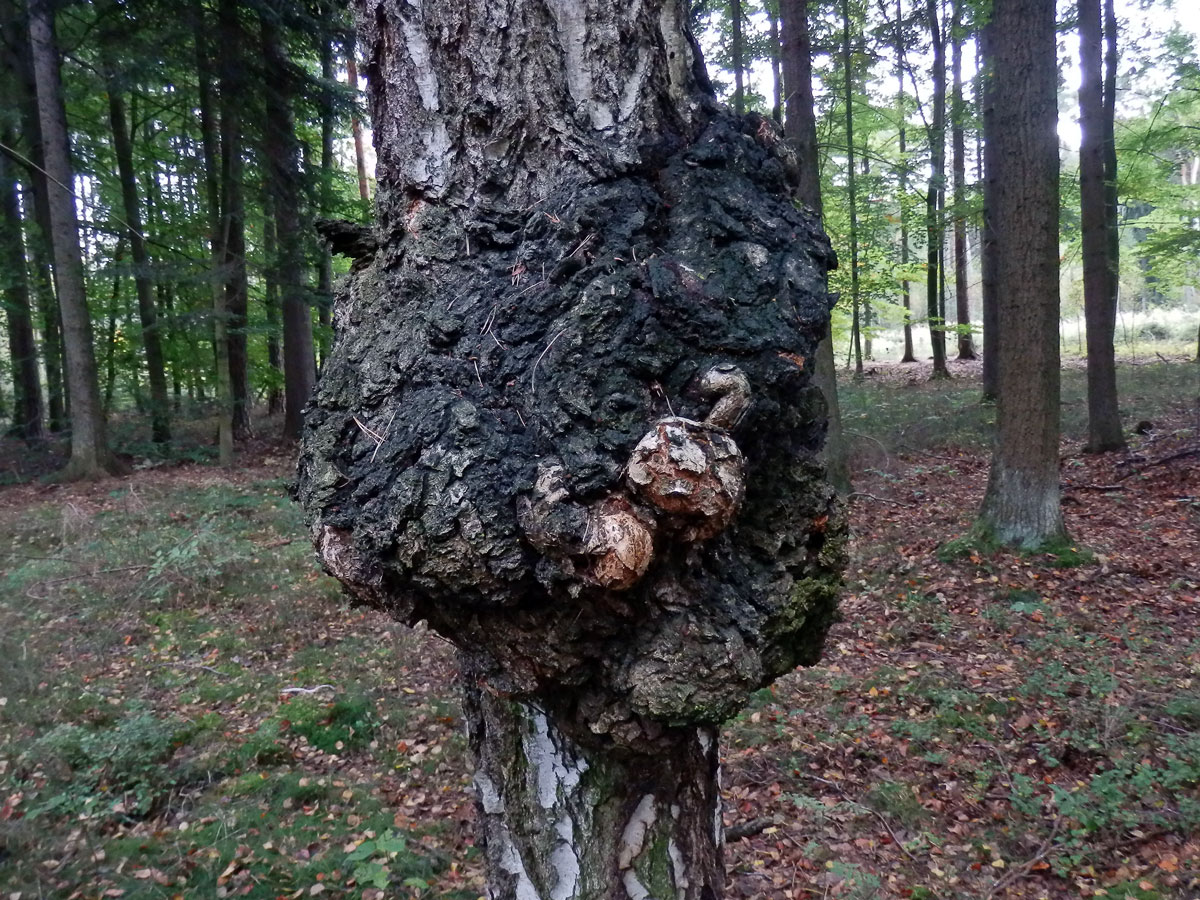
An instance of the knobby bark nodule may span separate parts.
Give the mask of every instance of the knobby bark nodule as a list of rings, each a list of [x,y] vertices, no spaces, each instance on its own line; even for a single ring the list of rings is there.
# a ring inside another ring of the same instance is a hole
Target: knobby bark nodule
[[[424,620],[459,646],[488,880],[496,898],[722,897],[724,891],[716,729],[753,691],[800,663],[814,664],[833,616],[845,525],[819,462],[826,406],[810,379],[811,359],[829,320],[826,272],[833,254],[816,217],[792,202],[799,175],[791,148],[767,117],[733,115],[712,100],[682,0],[643,2],[634,13],[603,0],[425,0],[358,0],[355,11],[366,57],[378,161],[377,225],[335,307],[335,341],[306,417],[298,490],[323,564],[359,599],[406,621]]]
[[[1059,489],[1059,179],[1055,5],[1053,0],[1015,0],[996,4],[991,21],[985,26],[990,80],[1003,89],[989,89],[985,139],[985,230],[994,252],[992,273],[996,319],[1003,324],[997,345],[998,424],[990,474],[977,526],[982,533],[1005,544],[1034,547],[1065,539]]]
[[[1080,44],[1081,86],[1079,92],[1081,141],[1079,170],[1084,302],[1087,341],[1088,451],[1098,453],[1124,449],[1126,445],[1119,414],[1114,343],[1118,295],[1118,243],[1109,239],[1115,233],[1115,148],[1109,164],[1110,147],[1113,137],[1110,116],[1116,113],[1105,91],[1115,91],[1115,73],[1110,82],[1105,76],[1101,0],[1079,0],[1077,9]],[[1110,38],[1115,48],[1115,19],[1107,23]],[[1109,202],[1110,185],[1113,195],[1111,233]],[[1106,65],[1110,71],[1115,69],[1115,58]]]

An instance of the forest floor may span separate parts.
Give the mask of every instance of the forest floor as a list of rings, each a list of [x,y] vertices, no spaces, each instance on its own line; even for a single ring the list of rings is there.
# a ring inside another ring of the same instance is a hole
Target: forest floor
[[[1196,365],[1181,362],[1121,369],[1130,420],[1151,423],[1125,453],[1090,458],[1080,452],[1081,375],[1064,375],[1063,507],[1074,543],[1034,556],[997,551],[964,540],[986,484],[990,407],[982,406],[968,365],[949,383],[930,383],[921,369],[875,365],[875,375],[844,385],[843,406],[856,457],[852,555],[842,609],[822,662],[762,690],[724,732],[726,824],[757,822],[756,834],[728,845],[731,898],[1200,898],[1200,430]],[[25,481],[0,491],[0,898],[383,897],[476,898],[482,894],[480,857],[473,846],[469,766],[453,681],[454,655],[439,638],[348,605],[317,568],[287,488],[293,466],[284,450],[260,441],[232,474],[195,462],[146,466],[129,477],[84,486]],[[28,451],[8,441],[0,446],[0,468]]]

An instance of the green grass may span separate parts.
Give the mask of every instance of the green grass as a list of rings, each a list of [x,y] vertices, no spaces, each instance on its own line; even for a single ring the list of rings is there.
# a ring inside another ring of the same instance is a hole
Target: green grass
[[[346,607],[335,584],[319,572],[297,510],[279,479],[237,484],[214,477],[208,483],[122,488],[88,502],[38,503],[0,522],[0,653],[0,808],[0,888],[28,896],[67,896],[75,886],[123,892],[125,898],[222,895],[273,898],[324,884],[337,896],[360,897],[367,888],[424,896],[452,861],[434,846],[439,822],[410,823],[416,830],[394,833],[394,815],[378,788],[392,774],[413,771],[465,771],[454,702],[430,704],[394,688],[406,637],[395,625]],[[411,761],[392,747],[431,728],[446,732],[442,754]],[[379,842],[351,859],[356,845]],[[286,693],[294,685],[312,693]]]

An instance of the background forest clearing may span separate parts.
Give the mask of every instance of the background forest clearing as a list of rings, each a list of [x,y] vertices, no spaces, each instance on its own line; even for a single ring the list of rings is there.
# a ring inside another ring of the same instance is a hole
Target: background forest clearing
[[[1200,873],[1200,474],[1196,455],[1148,465],[1197,445],[1196,365],[1158,363],[1120,368],[1128,418],[1154,421],[1151,434],[1132,437],[1132,457],[1086,457],[1077,452],[1084,423],[1082,371],[1064,372],[1064,510],[1075,545],[1029,557],[950,543],[966,531],[984,487],[991,408],[980,404],[974,379],[928,382],[917,367],[888,366],[878,377],[843,381],[845,423],[855,448],[854,549],[839,623],[819,667],[787,676],[724,729],[726,825],[756,822],[757,834],[729,845],[730,896],[782,898],[1195,897]],[[335,583],[318,572],[295,505],[286,497],[292,462],[279,450],[261,444],[252,463],[233,474],[190,462],[89,485],[21,484],[0,490],[0,885],[5,897],[393,896],[471,898],[481,895],[481,862],[472,842],[473,800],[449,648],[437,638],[343,603]]]

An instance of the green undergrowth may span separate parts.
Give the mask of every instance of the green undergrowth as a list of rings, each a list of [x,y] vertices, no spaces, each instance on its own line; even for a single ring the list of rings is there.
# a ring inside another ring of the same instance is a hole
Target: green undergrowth
[[[318,571],[296,507],[279,478],[238,484],[215,475],[191,482],[122,487],[109,493],[33,504],[0,522],[0,699],[0,894],[28,897],[106,896],[130,898],[311,895],[328,891],[331,896],[425,896],[454,862],[432,837],[443,823],[407,821],[400,830],[383,785],[404,773],[461,769],[462,738],[448,738],[436,757],[400,751],[422,722],[457,734],[455,706],[439,699],[436,710],[405,687],[403,661],[414,638],[404,629],[346,606],[334,583]]]
[[[898,385],[893,376],[856,379],[841,374],[839,388],[843,425],[854,453],[861,464],[884,469],[890,456],[955,449],[987,450],[993,441],[996,411],[994,403],[982,403],[978,379],[959,377],[943,380],[930,380],[913,376],[910,384]],[[1123,421],[1129,430],[1142,421],[1158,424],[1169,413],[1194,404],[1200,384],[1200,372],[1194,362],[1176,362],[1118,366],[1118,387]],[[1086,370],[1071,367],[1062,371],[1061,392],[1061,426],[1065,438],[1082,441],[1087,435]]]

